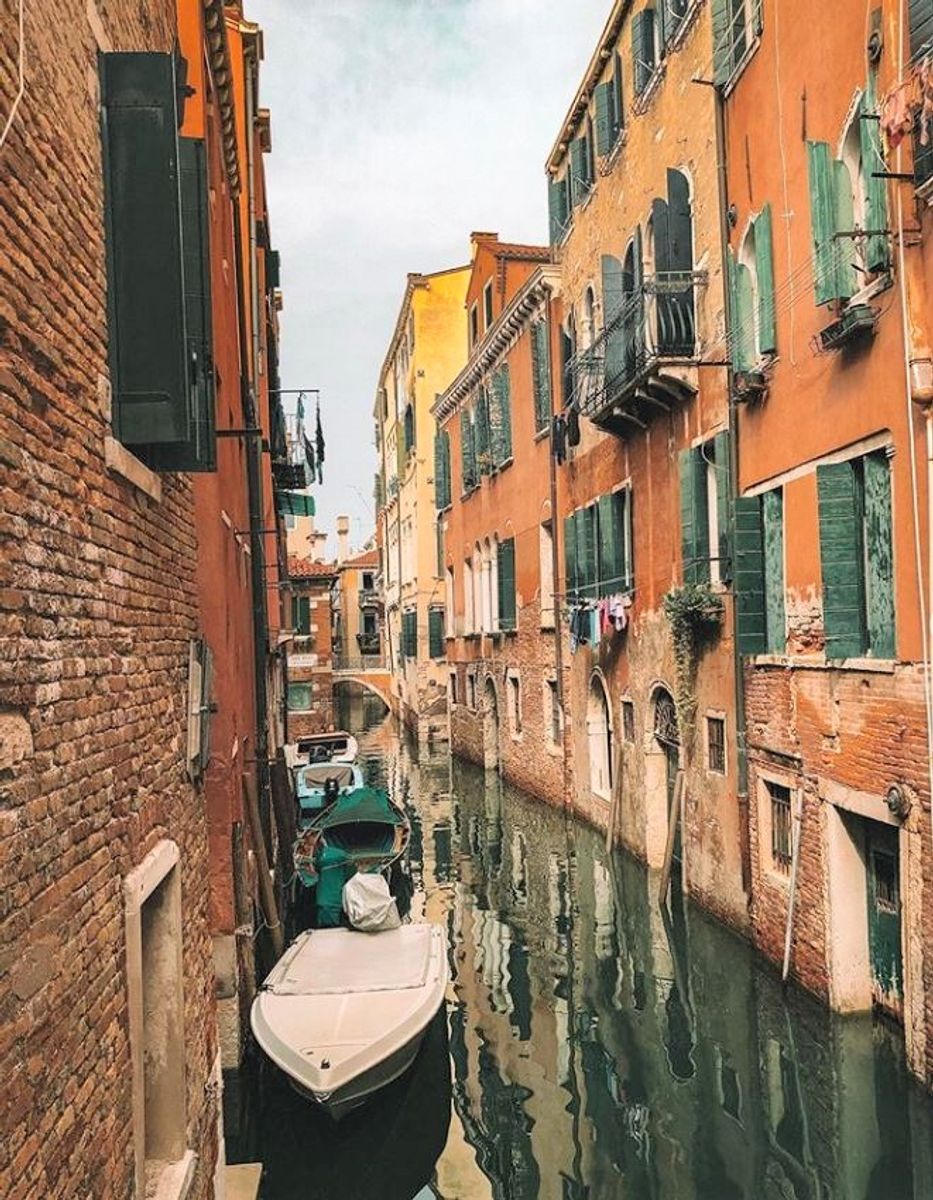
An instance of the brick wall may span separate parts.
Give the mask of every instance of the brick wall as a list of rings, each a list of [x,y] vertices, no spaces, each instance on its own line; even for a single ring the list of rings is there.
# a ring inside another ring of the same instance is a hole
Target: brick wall
[[[161,500],[155,500],[105,465],[107,336],[97,79],[97,47],[170,49],[174,39],[174,4],[110,0],[99,19],[92,3],[65,14],[51,5],[29,15],[28,90],[0,155],[0,596],[3,651],[0,660],[0,987],[0,1173],[11,1196],[132,1196],[133,1150],[122,881],[163,837],[179,844],[183,903],[188,1144],[199,1154],[192,1197],[208,1196],[215,1155],[216,1102],[206,1090],[215,1054],[212,963],[208,924],[208,864],[204,804],[184,773],[188,639],[198,631],[192,486],[183,476],[161,476]],[[0,28],[0,108],[7,113],[15,85],[16,25],[9,19]]]

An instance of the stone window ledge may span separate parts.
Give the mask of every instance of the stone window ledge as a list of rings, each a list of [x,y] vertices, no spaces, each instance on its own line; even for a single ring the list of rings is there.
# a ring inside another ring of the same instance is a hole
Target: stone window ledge
[[[151,1196],[151,1200],[185,1200],[189,1193],[194,1179],[194,1169],[197,1155],[189,1148],[178,1161],[161,1165],[158,1175],[154,1177],[152,1186],[147,1183],[147,1197]],[[147,1177],[150,1170],[155,1171],[156,1163],[147,1163]]]
[[[895,659],[877,659],[864,657],[843,659],[826,659],[825,656],[799,657],[775,654],[762,654],[749,657],[753,666],[774,666],[788,669],[807,670],[838,670],[882,674],[894,674],[898,665]]]
[[[105,463],[108,470],[124,479],[157,503],[162,501],[162,485],[159,476],[147,467],[113,436],[106,436],[104,446]]]

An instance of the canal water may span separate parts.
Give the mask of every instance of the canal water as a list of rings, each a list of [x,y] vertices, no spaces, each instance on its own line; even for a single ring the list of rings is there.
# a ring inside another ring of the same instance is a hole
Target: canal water
[[[640,864],[622,852],[607,853],[603,836],[447,753],[417,755],[388,719],[374,723],[360,736],[365,774],[404,801],[411,818],[412,918],[438,922],[447,928],[452,976],[446,1012],[439,1015],[411,1072],[337,1127],[299,1098],[270,1064],[260,1063],[253,1136],[243,1152],[264,1162],[263,1200],[578,1200],[926,1200],[933,1197],[933,1105],[906,1077],[900,1033],[880,1020],[832,1017],[803,993],[782,990],[779,979],[742,942],[687,904],[666,913],[653,898],[658,885]]]

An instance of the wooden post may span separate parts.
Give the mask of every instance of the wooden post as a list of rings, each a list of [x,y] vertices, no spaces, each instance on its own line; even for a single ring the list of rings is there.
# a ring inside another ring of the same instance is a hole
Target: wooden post
[[[800,791],[794,819],[794,828],[792,842],[792,856],[791,875],[782,972],[782,982],[786,982],[789,974],[792,945],[799,857],[799,846],[802,829],[803,791]]]
[[[270,930],[274,950],[277,958],[281,957],[284,950],[284,939],[282,926],[279,919],[259,813],[255,781],[251,775],[243,774],[243,793],[254,851],[256,855],[259,878],[260,900],[265,920]]]
[[[668,833],[659,894],[659,901],[662,905],[666,903],[670,884],[674,847],[682,804],[682,794],[685,789],[685,774],[682,768],[678,768],[674,786],[669,814],[669,820]]]

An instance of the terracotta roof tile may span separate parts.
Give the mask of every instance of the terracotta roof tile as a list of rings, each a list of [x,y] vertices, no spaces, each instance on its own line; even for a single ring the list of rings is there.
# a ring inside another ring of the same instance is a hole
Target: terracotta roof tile
[[[334,576],[338,573],[335,563],[326,563],[312,560],[308,558],[300,558],[296,556],[289,556],[287,561],[288,573],[289,578],[306,578]]]
[[[340,568],[348,568],[378,566],[379,560],[378,550],[373,549],[359,554],[346,560],[339,564]]]
[[[550,261],[551,255],[551,248],[546,246],[500,242],[489,249],[498,256],[546,262]]]

